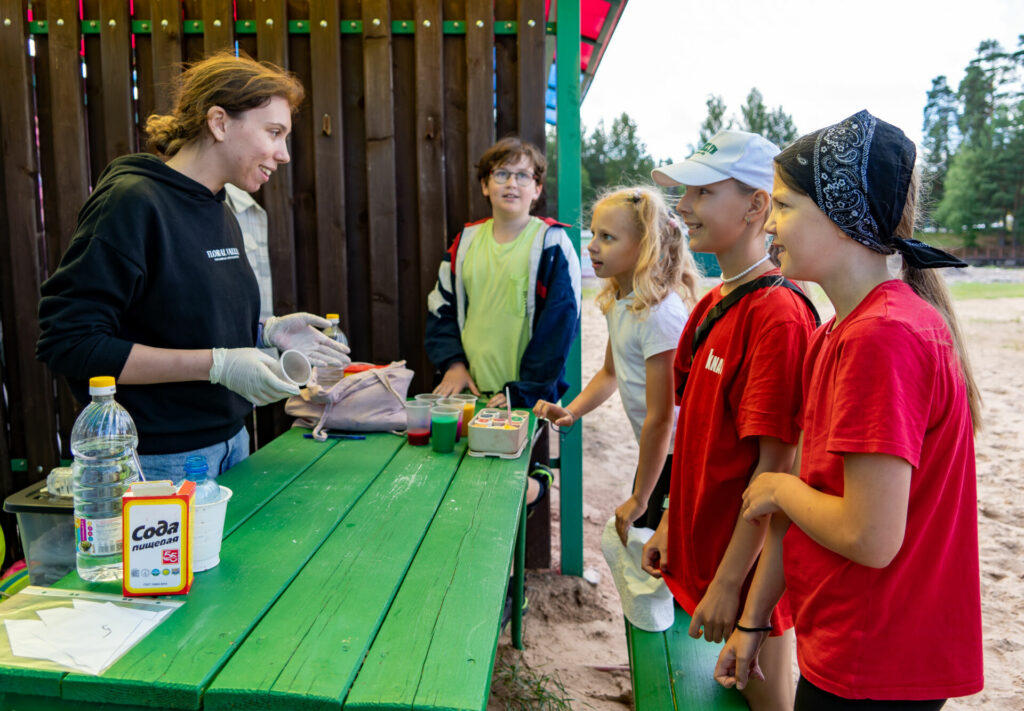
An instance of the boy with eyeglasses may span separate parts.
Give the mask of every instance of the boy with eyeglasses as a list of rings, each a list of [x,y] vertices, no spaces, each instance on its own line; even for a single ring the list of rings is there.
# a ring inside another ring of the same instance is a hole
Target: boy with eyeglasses
[[[580,325],[580,261],[564,229],[556,221],[529,214],[542,191],[547,162],[539,148],[512,135],[498,141],[482,155],[476,166],[482,192],[492,205],[492,217],[465,226],[442,259],[436,285],[428,297],[426,344],[427,354],[443,376],[434,392],[447,396],[467,389],[478,395],[487,394],[487,406],[504,407],[506,387],[513,407],[530,408],[540,399],[556,402],[568,388],[564,365]],[[531,479],[527,501],[535,500],[546,491],[546,485]],[[537,442],[531,462],[546,459],[546,443]]]

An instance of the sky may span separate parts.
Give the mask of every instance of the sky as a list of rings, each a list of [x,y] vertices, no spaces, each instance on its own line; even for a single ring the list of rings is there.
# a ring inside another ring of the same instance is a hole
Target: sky
[[[944,74],[954,90],[982,40],[997,39],[1005,49],[1016,49],[1019,35],[1024,33],[1024,0],[681,0],[629,0],[582,106],[582,120],[588,133],[602,117],[607,125],[625,110],[637,122],[639,135],[655,159],[683,160],[697,141],[709,94],[722,95],[729,114],[737,117],[751,87],[757,86],[770,110],[782,105],[802,135],[838,121],[863,108],[899,127],[920,146],[923,110],[932,78]]]

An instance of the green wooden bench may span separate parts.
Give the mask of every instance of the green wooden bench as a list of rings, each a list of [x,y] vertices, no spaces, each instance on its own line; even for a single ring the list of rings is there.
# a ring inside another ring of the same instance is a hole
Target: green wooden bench
[[[635,707],[636,711],[746,711],[749,705],[736,689],[725,689],[713,679],[713,670],[722,646],[690,637],[688,633],[691,617],[676,604],[674,624],[667,631],[654,633],[638,629],[626,620],[626,631]]]

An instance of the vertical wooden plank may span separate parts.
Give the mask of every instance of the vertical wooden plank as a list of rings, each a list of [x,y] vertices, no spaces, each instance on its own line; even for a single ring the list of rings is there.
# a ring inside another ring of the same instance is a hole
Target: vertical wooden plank
[[[263,204],[268,216],[269,245],[275,306],[275,313],[285,314],[297,311],[297,301],[294,227],[293,223],[291,165],[285,164],[263,188]],[[257,30],[257,52],[259,60],[268,61],[283,67],[287,66],[287,18],[285,0],[262,0],[255,5],[255,19]]]
[[[517,132],[517,35],[502,32],[511,28],[517,19],[518,5],[517,0],[495,0],[495,92],[496,136],[500,138]]]
[[[536,145],[542,153],[546,152],[546,126],[545,122],[547,81],[547,65],[545,55],[545,0],[519,0],[517,47],[516,84],[516,131],[521,138]],[[546,189],[539,198],[534,208],[535,214],[547,215],[549,202]]]
[[[397,260],[393,82],[391,58],[390,9],[388,0],[364,0],[362,10],[364,49],[363,67],[365,94],[366,138],[370,273],[371,354],[375,361],[385,362],[399,358]]]
[[[545,131],[545,108],[547,84],[545,57],[545,0],[519,0],[518,32],[517,39],[517,92],[516,105],[518,134],[544,151],[546,142]]]
[[[50,76],[49,87],[50,102],[52,110],[49,135],[41,135],[40,139],[58,158],[51,167],[51,173],[44,164],[43,183],[46,234],[51,271],[69,244],[77,223],[77,214],[88,195],[89,181],[83,94],[84,88],[80,55],[79,9],[77,0],[50,0],[47,6],[47,19],[50,30],[47,50]]]
[[[255,23],[256,11],[256,0],[235,0],[235,15],[237,20]],[[258,53],[257,48],[257,38],[255,34],[244,34],[238,33],[235,38],[237,42],[239,51],[244,53],[251,57],[256,57]]]
[[[83,29],[88,25],[92,32],[83,32],[81,38],[83,49],[82,60],[83,64],[85,105],[84,104],[87,143],[83,141],[89,159],[88,182],[90,186],[95,183],[103,166],[97,164],[103,161],[102,157],[107,153],[105,146],[106,137],[102,127],[105,123],[105,101],[102,82],[101,63],[101,42],[100,35],[91,33],[99,31],[99,0],[81,0]]]
[[[345,192],[345,222],[348,271],[346,276],[349,310],[349,336],[353,359],[368,361],[371,357],[371,303],[368,213],[368,196],[366,178],[366,116],[364,112],[363,34],[343,34],[341,43],[342,61],[342,104],[344,131],[343,151],[345,159],[343,169]],[[362,15],[361,0],[341,0],[341,18],[347,23],[358,22]]]
[[[339,313],[343,330],[349,331],[349,307],[347,295],[347,236],[345,222],[344,143],[344,123],[342,113],[342,99],[340,8],[337,0],[313,0],[310,5],[310,36],[311,94],[310,101],[312,120],[313,172],[315,179],[316,270],[318,285],[317,301],[319,310]]]
[[[202,0],[180,0],[182,15],[182,32],[181,39],[183,60],[187,63],[196,62],[206,56],[205,45],[206,41],[203,34],[197,34],[197,30],[203,27],[202,17],[203,15]]]
[[[173,100],[172,89],[174,81],[181,72],[181,63],[183,58],[182,8],[180,0],[151,0],[151,42],[154,98],[154,110],[160,113],[169,113],[173,108]]]
[[[234,37],[233,5],[231,0],[202,0],[201,14],[204,24],[203,46],[205,54],[210,55],[221,49],[233,49]]]
[[[37,479],[58,462],[52,380],[43,365],[34,359],[34,349],[38,334],[37,310],[41,269],[37,195],[36,131],[32,114],[32,79],[29,68],[26,19],[21,0],[0,0],[0,61],[6,86],[0,93],[0,264],[2,321],[9,326],[3,332],[5,372],[12,443],[7,455],[17,456],[23,452],[28,461],[28,471],[23,477],[11,476],[12,489],[20,488]]]
[[[121,0],[100,0],[99,7],[100,31],[100,70],[104,111],[104,122],[100,129],[104,136],[104,155],[91,155],[94,175],[97,167],[101,170],[105,165],[116,157],[137,151],[138,137],[134,114],[135,109],[132,92],[132,57],[130,16],[128,5]]]
[[[476,220],[491,216],[491,206],[480,190],[474,163],[494,142],[494,66],[493,62],[494,38],[493,0],[467,0],[466,44],[467,62],[467,103],[468,129],[466,134],[467,154],[469,162],[466,178],[469,197],[470,220]]]
[[[139,148],[151,150],[148,145],[148,138],[144,129],[147,118],[157,110],[157,89],[155,85],[152,26],[153,8],[150,0],[134,0],[132,5],[133,9],[133,19],[144,21],[149,32],[131,36],[135,46],[135,81],[138,93],[136,105],[138,116],[138,126],[137,131]]]
[[[422,340],[426,323],[426,298],[437,277],[437,270],[445,249],[447,236],[445,195],[444,144],[444,130],[445,120],[444,97],[442,13],[441,0],[415,2],[414,15],[416,28],[415,41],[416,166],[418,206],[417,223],[419,258],[419,287],[420,303],[417,333]],[[421,349],[422,354],[414,368],[417,373],[418,390],[427,392],[432,386],[433,365]]]
[[[445,107],[444,126],[445,178],[447,224],[450,242],[469,219],[470,193],[480,194],[480,184],[469,185],[466,177],[479,156],[467,156],[467,118],[466,79],[467,73],[466,50],[466,39],[464,35],[444,35],[443,41],[444,103]],[[444,20],[464,23],[466,18],[466,0],[442,0]]]
[[[297,309],[319,314],[334,309],[321,307],[318,259],[318,243],[316,181],[316,135],[319,130],[314,124],[311,108],[319,90],[313,80],[313,62],[311,56],[311,34],[288,33],[288,67],[302,83],[306,90],[306,97],[298,113],[292,116],[292,131],[289,141],[292,207],[295,247],[296,297]],[[309,0],[288,0],[288,17],[299,21],[309,30],[310,4]]]
[[[421,322],[426,303],[420,291],[419,276],[418,195],[418,181],[416,171],[416,108],[415,36],[408,33],[414,30],[414,0],[391,0],[391,10],[396,30],[392,38],[392,72],[394,79],[394,128],[395,172],[394,193],[402,199],[396,199],[396,236],[398,307],[399,330],[399,352],[417,372],[424,353],[424,333],[417,327]]]

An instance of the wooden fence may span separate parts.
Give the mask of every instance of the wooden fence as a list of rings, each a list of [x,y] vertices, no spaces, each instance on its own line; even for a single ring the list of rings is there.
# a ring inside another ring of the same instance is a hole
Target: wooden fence
[[[0,309],[2,329],[4,406],[0,415],[0,497],[37,481],[64,456],[77,408],[65,385],[34,358],[40,283],[54,270],[74,231],[78,211],[105,165],[113,158],[145,148],[140,128],[148,114],[170,108],[169,83],[185,63],[224,47],[237,47],[255,58],[275,62],[297,73],[308,96],[294,122],[290,160],[256,196],[268,212],[275,312],[339,312],[356,359],[383,362],[404,357],[417,372],[416,387],[426,388],[432,369],[422,350],[426,303],[444,249],[464,222],[489,215],[472,163],[497,137],[514,132],[544,148],[546,0],[133,0],[81,0],[56,0],[0,0]],[[25,471],[11,470],[12,457],[28,460]]]

